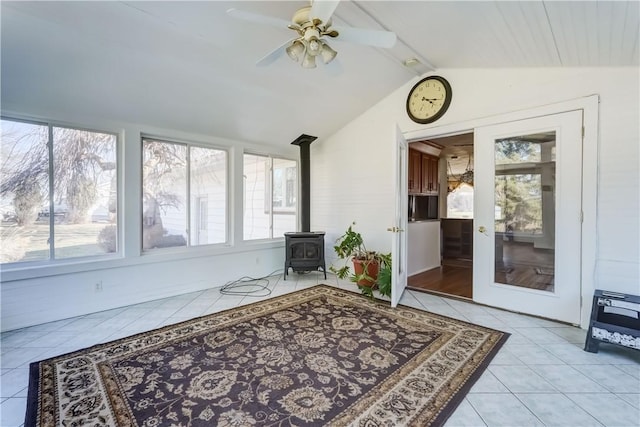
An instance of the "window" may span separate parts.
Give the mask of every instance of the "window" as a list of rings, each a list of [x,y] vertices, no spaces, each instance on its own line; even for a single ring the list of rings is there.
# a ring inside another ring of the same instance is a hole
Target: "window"
[[[265,239],[283,236],[285,232],[296,231],[297,219],[297,165],[296,161],[259,155],[245,154],[243,163],[244,197],[244,230],[243,235],[245,240]]]
[[[473,187],[465,183],[460,184],[452,191],[447,196],[447,218],[473,218],[473,203],[474,191]]]
[[[503,232],[510,236],[518,235],[523,236],[539,236],[544,234],[543,209],[552,214],[555,197],[555,132],[546,132],[518,137],[496,140],[495,153],[495,190],[496,232]],[[552,222],[545,228],[553,235],[550,226]],[[548,204],[543,208],[543,199]]]
[[[501,175],[496,174],[495,179],[496,232],[520,233],[531,235],[538,235],[542,233],[542,195],[541,174],[514,174],[508,173]]]
[[[0,150],[1,173],[0,178],[0,236],[2,243],[0,253],[0,263],[54,260],[101,255],[118,251],[117,196],[117,136],[113,134],[56,126],[44,123],[33,123],[2,118]]]
[[[143,240],[142,245],[144,250],[167,247],[190,246],[223,243],[227,242],[227,152],[219,149],[201,147],[183,143],[179,143],[143,138],[143,215],[142,222]]]

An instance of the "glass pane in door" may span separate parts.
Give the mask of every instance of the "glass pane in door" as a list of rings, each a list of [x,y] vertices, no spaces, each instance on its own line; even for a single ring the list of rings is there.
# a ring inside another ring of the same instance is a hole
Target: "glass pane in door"
[[[555,292],[555,215],[556,165],[555,158],[556,138],[555,131],[517,136],[495,140],[495,282],[510,285],[551,292]]]

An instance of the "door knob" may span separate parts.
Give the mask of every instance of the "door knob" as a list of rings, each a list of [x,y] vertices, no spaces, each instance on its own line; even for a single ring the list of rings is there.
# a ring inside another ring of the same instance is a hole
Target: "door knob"
[[[479,226],[478,231],[481,233],[486,235],[487,233],[486,234],[486,230],[487,232],[486,227],[482,226]]]
[[[394,227],[387,228],[387,231],[394,232],[394,233],[399,232],[403,232],[404,230],[400,228],[394,226]]]

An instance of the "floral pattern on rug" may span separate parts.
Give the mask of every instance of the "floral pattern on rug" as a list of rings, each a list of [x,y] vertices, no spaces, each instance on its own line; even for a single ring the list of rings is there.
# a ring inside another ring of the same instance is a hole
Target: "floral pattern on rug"
[[[407,330],[382,313],[372,313],[364,307],[333,304],[331,298],[319,297],[291,308],[233,324],[219,330],[160,347],[138,356],[111,363],[110,367],[135,419],[143,426],[176,425],[200,425],[245,426],[259,423],[267,425],[320,425],[325,424],[427,347],[442,334],[434,330]]]
[[[38,391],[34,425],[97,426],[299,426],[340,425],[380,426],[414,425],[421,426],[444,421],[468,388],[503,342],[507,335],[487,328],[405,307],[391,308],[386,302],[373,302],[357,294],[325,286],[316,287],[170,326],[33,364],[38,373]],[[30,401],[34,397],[30,386]]]

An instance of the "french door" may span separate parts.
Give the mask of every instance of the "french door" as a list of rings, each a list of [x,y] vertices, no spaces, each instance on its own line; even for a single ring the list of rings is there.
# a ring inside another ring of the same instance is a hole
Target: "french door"
[[[408,144],[399,128],[396,128],[396,145],[394,151],[394,185],[396,189],[395,211],[394,226],[388,229],[392,232],[392,281],[391,304],[394,308],[398,304],[407,285],[407,238],[405,230],[408,223],[408,211],[407,207],[408,203],[407,170]]]
[[[575,324],[580,324],[581,269],[582,161],[582,110],[475,128],[474,135],[474,234],[473,291],[474,301],[489,305]]]

